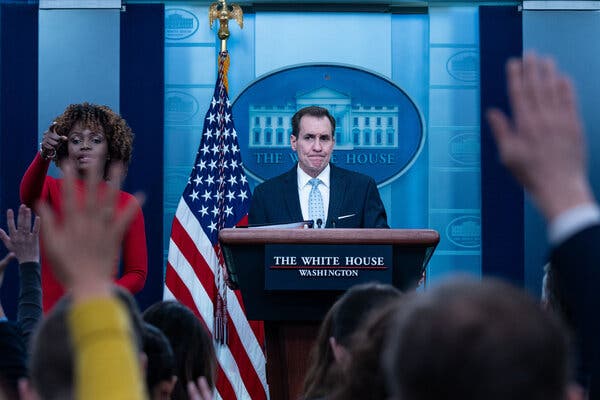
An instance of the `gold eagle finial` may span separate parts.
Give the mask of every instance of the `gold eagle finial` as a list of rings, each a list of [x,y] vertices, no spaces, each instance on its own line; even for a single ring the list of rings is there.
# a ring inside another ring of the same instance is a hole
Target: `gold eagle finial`
[[[228,24],[228,19],[235,19],[240,27],[243,28],[243,13],[241,7],[236,4],[228,5],[225,0],[219,0],[210,5],[208,14],[209,18],[209,23],[211,30],[214,21],[218,19],[220,24],[218,32],[218,36],[221,41],[222,52],[225,50],[225,41],[229,38],[230,34]]]

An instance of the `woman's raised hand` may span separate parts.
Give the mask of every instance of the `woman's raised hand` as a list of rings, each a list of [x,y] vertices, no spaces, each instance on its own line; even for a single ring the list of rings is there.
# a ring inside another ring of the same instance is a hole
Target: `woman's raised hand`
[[[47,160],[52,159],[56,156],[56,152],[61,142],[65,142],[69,139],[65,136],[62,136],[55,132],[54,125],[55,127],[56,122],[53,122],[52,124],[44,134],[42,139],[40,151],[43,158]]]

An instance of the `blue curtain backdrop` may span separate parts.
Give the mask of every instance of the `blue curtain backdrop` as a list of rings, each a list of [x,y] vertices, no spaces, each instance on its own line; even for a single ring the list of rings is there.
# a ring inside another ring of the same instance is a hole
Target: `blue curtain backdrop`
[[[0,88],[1,92],[0,99],[0,224],[6,231],[5,209],[10,208],[17,209],[20,203],[18,190],[21,177],[25,171],[37,146],[37,111],[38,81],[38,5],[16,4],[0,4]],[[16,301],[18,294],[18,271],[16,261],[12,261],[6,271],[0,299],[7,315],[11,319],[16,316]],[[0,257],[4,256],[5,250],[1,244]]]
[[[482,185],[482,229],[483,247],[482,274],[504,277],[518,285],[524,284],[524,247],[523,192],[506,169],[500,163],[496,147],[488,123],[482,123],[481,141]],[[481,120],[485,121],[485,110],[490,107],[499,107],[507,111],[508,103],[506,92],[505,64],[509,57],[518,57],[522,52],[522,31],[521,14],[516,7],[490,7],[480,7],[481,65],[481,111]]]
[[[143,208],[145,217],[148,254],[148,274],[145,288],[135,296],[142,310],[162,298],[163,275],[162,259],[163,221],[161,217],[163,210],[163,182],[161,178],[164,166],[162,145],[164,138],[164,4],[132,4],[127,6],[125,12],[121,12],[120,35],[120,112],[135,133],[134,152],[124,189],[131,193],[143,191],[147,199]]]

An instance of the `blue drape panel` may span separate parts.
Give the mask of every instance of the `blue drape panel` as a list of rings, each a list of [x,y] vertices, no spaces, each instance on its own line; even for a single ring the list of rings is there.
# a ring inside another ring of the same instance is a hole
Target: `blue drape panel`
[[[146,202],[143,208],[145,219],[148,250],[148,275],[145,287],[136,297],[142,310],[152,303],[162,299],[163,275],[163,246],[162,242],[163,222],[163,191],[164,95],[164,4],[127,4],[126,11],[121,14],[120,79],[120,112],[132,128],[135,134],[133,157],[125,185],[125,190],[132,193],[143,191],[146,196]]]
[[[19,186],[21,178],[37,148],[37,118],[38,76],[38,6],[33,4],[0,4],[0,185],[0,226],[6,230],[5,212],[7,208],[19,208]],[[16,317],[16,307],[18,292],[18,270],[15,260],[6,272],[2,289],[2,303],[8,317],[12,319]],[[1,244],[0,257],[5,256],[5,250]]]
[[[506,91],[505,63],[508,58],[520,56],[522,52],[522,33],[521,16],[516,7],[496,6],[482,6],[479,13],[480,25],[481,116],[481,156],[482,274],[502,277],[520,286],[524,284],[524,225],[523,192],[509,173],[500,163],[496,146],[489,127],[485,119],[485,112],[490,106],[508,110],[508,100]]]

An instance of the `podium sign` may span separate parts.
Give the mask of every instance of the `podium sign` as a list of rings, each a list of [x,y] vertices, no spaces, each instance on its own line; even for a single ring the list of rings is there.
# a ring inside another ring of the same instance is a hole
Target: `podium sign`
[[[383,283],[392,283],[392,245],[371,245],[347,246],[312,244],[299,245],[295,244],[266,244],[265,249],[265,290],[345,290],[356,284],[376,281]]]
[[[228,270],[230,284],[238,286],[241,291],[246,312],[248,318],[269,321],[320,321],[331,305],[343,291],[344,282],[336,284],[338,288],[329,290],[313,286],[296,289],[284,289],[283,278],[277,287],[265,289],[266,273],[275,272],[270,269],[271,264],[265,253],[283,245],[283,253],[273,253],[274,256],[288,257],[284,246],[291,246],[304,256],[313,257],[322,255],[311,250],[322,247],[332,251],[339,252],[340,264],[346,261],[346,256],[355,257],[384,257],[383,262],[392,277],[382,277],[376,281],[391,282],[394,286],[404,291],[416,287],[439,240],[439,233],[431,230],[365,229],[246,229],[237,228],[220,230],[219,236]],[[321,279],[298,279],[298,270],[284,271],[278,273],[290,273],[293,280],[320,285]],[[366,273],[375,271],[360,270],[359,275],[364,277]],[[334,278],[343,282],[347,278],[342,276]],[[375,249],[373,253],[368,253],[368,248]],[[383,248],[392,248],[384,252]],[[315,268],[305,268],[311,271]]]

